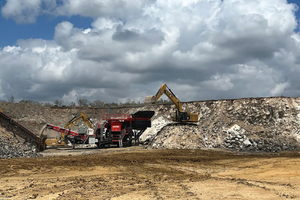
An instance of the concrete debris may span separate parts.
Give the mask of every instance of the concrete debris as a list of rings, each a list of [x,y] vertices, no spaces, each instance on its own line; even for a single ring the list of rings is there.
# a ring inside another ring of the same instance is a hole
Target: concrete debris
[[[255,98],[231,100],[223,100],[185,103],[184,107],[190,111],[199,113],[199,121],[196,126],[183,125],[167,126],[156,133],[151,142],[144,143],[146,148],[188,149],[203,148],[223,148],[238,151],[261,152],[276,152],[290,150],[298,150],[300,142],[300,98],[295,98],[277,97],[275,98]],[[170,108],[168,112],[164,111],[165,115],[169,115],[175,108]],[[160,115],[160,110],[157,110],[158,115]]]
[[[158,118],[152,120],[151,124],[151,128],[146,129],[146,130],[139,139],[139,142],[146,145],[151,141],[153,140],[153,139],[159,131],[161,131],[162,128],[171,123],[173,122],[169,120],[163,116],[159,116]]]
[[[22,139],[14,137],[12,133],[8,132],[1,128],[0,133],[0,159],[7,158],[16,158],[23,157],[27,158],[32,157],[42,157],[42,155],[36,152],[36,147],[28,143],[23,143]]]
[[[248,138],[245,134],[244,135],[245,131],[237,125],[234,125],[234,126],[227,130],[228,135],[225,138],[223,143],[224,147],[230,149],[239,151],[262,152],[277,152],[289,150],[294,150],[298,149],[298,143],[293,137],[285,138],[287,139],[282,138],[278,138],[266,139],[258,138],[252,139]]]

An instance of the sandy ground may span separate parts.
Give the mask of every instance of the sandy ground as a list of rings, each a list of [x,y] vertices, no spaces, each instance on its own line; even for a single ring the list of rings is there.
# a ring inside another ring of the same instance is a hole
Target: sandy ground
[[[4,159],[0,160],[0,199],[129,199],[253,199],[300,199],[300,152],[294,152],[275,154],[246,154],[207,150],[146,150],[136,147],[120,149],[118,148],[106,149],[48,150],[44,153],[45,157],[39,158]]]

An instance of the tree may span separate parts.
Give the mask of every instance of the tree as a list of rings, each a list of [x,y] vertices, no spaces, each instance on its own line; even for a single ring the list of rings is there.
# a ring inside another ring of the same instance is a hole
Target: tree
[[[55,99],[54,104],[60,107],[61,105],[62,107],[63,101],[64,100],[56,100]]]
[[[76,103],[72,101],[69,105],[69,106],[74,107],[76,106]]]
[[[79,99],[78,101],[78,105],[81,106],[87,106],[89,104],[89,100],[85,99]]]
[[[54,105],[49,102],[47,102],[42,105],[49,107],[53,106]]]
[[[128,98],[124,101],[126,102],[122,105],[135,105],[136,104],[134,100],[132,100],[129,98]]]
[[[93,106],[96,107],[103,107],[105,103],[100,100],[96,100],[93,102]]]
[[[10,103],[14,103],[14,99],[15,99],[13,95],[11,95],[8,99],[9,104]]]
[[[20,101],[19,102],[19,103],[28,104],[34,104],[39,105],[41,104],[37,101],[29,100],[24,99]]]
[[[113,102],[109,105],[112,105],[109,107],[118,107],[118,104]]]

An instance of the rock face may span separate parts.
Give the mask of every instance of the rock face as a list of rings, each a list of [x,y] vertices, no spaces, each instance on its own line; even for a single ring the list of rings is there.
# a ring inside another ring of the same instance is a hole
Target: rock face
[[[148,105],[132,107],[116,108],[110,108],[110,111],[117,113],[132,113],[141,110],[154,110],[155,114],[152,119],[152,128],[144,132],[141,138],[141,142],[148,148],[173,148],[177,149],[214,148],[223,148],[238,151],[253,151],[276,152],[284,150],[294,150],[299,149],[299,145],[300,137],[299,133],[300,127],[300,98],[276,97],[271,98],[253,98],[229,100],[214,100],[182,103],[184,112],[185,111],[199,114],[199,122],[195,125],[171,125],[171,116],[176,110],[175,106],[171,104],[163,105]],[[37,105],[31,105],[0,103],[0,107],[10,116],[33,132],[38,133],[40,129],[45,123],[49,123],[62,126],[73,117],[75,113],[82,112],[97,122],[101,121],[102,114],[107,113],[107,108],[76,107],[54,108]]]

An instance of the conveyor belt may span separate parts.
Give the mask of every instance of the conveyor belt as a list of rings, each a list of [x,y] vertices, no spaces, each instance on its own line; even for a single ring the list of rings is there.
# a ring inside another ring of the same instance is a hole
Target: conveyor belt
[[[44,143],[44,139],[39,137],[23,126],[8,116],[2,112],[0,112],[0,125],[6,128],[7,130],[12,132],[18,136],[24,139],[25,141],[30,143],[36,146],[38,151],[43,151],[45,146]]]

